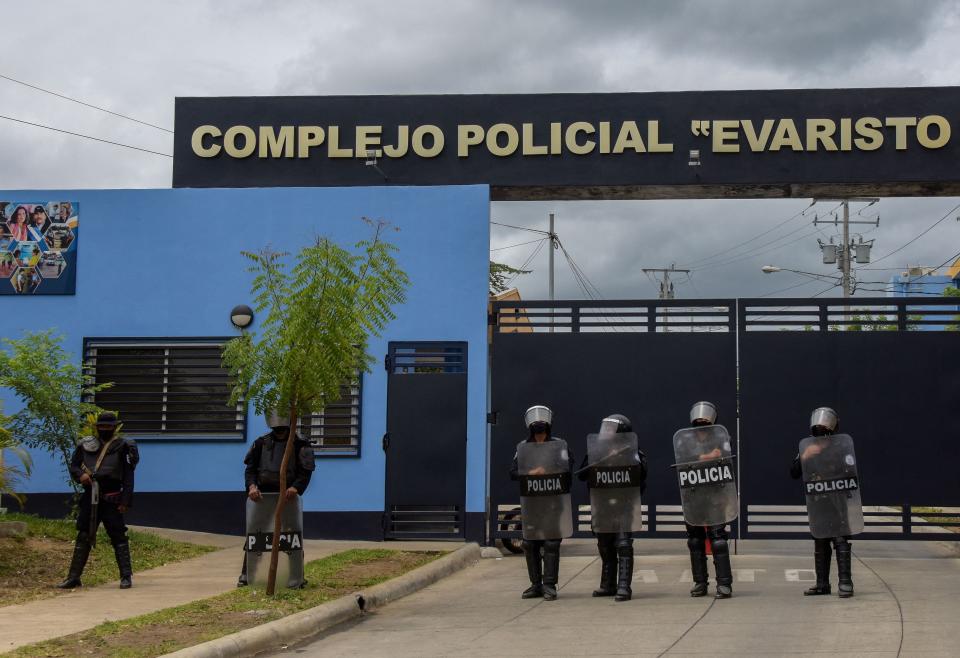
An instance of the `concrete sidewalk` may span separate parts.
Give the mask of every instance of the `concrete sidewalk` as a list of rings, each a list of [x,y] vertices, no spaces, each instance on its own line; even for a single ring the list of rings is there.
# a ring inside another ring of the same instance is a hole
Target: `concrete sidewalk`
[[[740,553],[732,558],[735,570],[734,599],[690,598],[690,576],[685,541],[638,540],[633,602],[620,603],[590,597],[600,578],[594,543],[584,540],[567,541],[563,544],[560,599],[554,602],[520,600],[520,593],[527,584],[523,557],[486,560],[354,623],[330,631],[311,644],[276,655],[291,656],[473,656],[506,655],[675,656],[692,655],[945,656],[957,656],[956,642],[950,629],[960,610],[955,590],[960,574],[956,546],[926,542],[852,542],[858,559],[853,563],[856,597],[846,600],[832,597],[803,597],[802,592],[813,579],[812,541],[740,542]]]
[[[0,607],[0,652],[7,652],[21,646],[86,630],[104,622],[124,619],[214,596],[235,588],[242,562],[242,537],[175,530],[139,528],[172,539],[217,547],[221,549],[196,558],[133,574],[134,588],[120,591],[116,582],[94,587],[84,587],[50,598],[19,605]],[[446,542],[374,542],[306,540],[305,545],[306,560],[314,560],[351,548],[382,548],[410,550],[454,550],[462,544]],[[134,542],[130,548],[135,554],[136,546]]]

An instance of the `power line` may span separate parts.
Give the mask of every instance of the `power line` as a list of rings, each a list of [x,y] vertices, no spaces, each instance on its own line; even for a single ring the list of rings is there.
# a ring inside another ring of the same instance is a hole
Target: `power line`
[[[544,235],[549,235],[548,231],[533,229],[527,227],[515,226],[497,222],[491,220],[491,224],[514,229],[527,231],[536,233]]]
[[[164,127],[160,126],[126,115],[83,101],[19,80],[0,74],[0,78],[4,79],[47,94],[103,112],[143,125],[155,128],[162,131],[172,134],[174,131]]]
[[[133,150],[159,155],[165,157],[172,158],[172,155],[144,148],[113,141],[84,134],[74,132],[46,125],[23,120],[4,115],[0,115],[0,119],[4,119],[15,122],[45,129],[103,143],[114,145]]]
[[[754,258],[758,256],[776,251],[817,234],[818,230],[806,233],[795,239],[769,249],[764,249],[764,247],[770,246],[811,225],[807,224],[776,239],[759,246],[756,251],[752,250],[739,255],[730,260],[708,264],[704,266],[693,269],[694,272],[702,271],[719,267],[723,267]]]
[[[515,244],[502,247],[494,248],[490,249],[491,252],[503,250],[525,245],[535,243],[533,242],[538,242],[544,238],[539,238],[541,239],[537,239]]]
[[[815,283],[819,281],[818,279],[808,279],[796,284],[783,288],[760,295],[759,296],[760,298],[772,296],[777,294],[783,292],[797,288]]]
[[[896,249],[873,261],[875,264],[902,250],[925,235],[935,227],[945,220],[954,212],[958,209],[960,209],[960,204],[955,206],[943,216],[918,235]]]
[[[524,263],[519,267],[517,272],[508,280],[504,284],[509,285],[522,273],[543,247],[544,242],[546,242],[547,238],[543,238],[539,240],[537,245]]]

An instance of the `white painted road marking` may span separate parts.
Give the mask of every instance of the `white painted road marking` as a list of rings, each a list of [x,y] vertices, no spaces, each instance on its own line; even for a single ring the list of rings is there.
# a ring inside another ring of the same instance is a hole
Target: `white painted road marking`
[[[786,582],[815,582],[815,572],[811,569],[786,569],[784,572]]]
[[[655,570],[649,569],[642,569],[634,571],[633,582],[639,581],[638,580],[646,584],[654,584],[659,582],[659,580]]]
[[[756,582],[756,573],[765,573],[767,569],[733,569],[737,582],[749,582],[751,583]]]

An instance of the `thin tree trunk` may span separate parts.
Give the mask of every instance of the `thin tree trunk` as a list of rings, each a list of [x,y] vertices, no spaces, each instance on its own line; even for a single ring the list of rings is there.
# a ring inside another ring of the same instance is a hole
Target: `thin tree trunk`
[[[280,469],[280,493],[275,513],[274,527],[268,576],[266,594],[271,596],[275,594],[279,554],[279,543],[280,539],[282,514],[286,504],[287,476],[287,468],[293,452],[297,428],[297,411],[296,402],[292,402],[289,411],[289,432]]]

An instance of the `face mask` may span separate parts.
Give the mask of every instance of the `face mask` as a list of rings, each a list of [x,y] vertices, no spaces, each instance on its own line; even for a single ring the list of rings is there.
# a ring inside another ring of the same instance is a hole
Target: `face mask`
[[[113,436],[115,430],[111,428],[112,429],[98,429],[98,435],[102,441],[106,441],[110,440]]]

